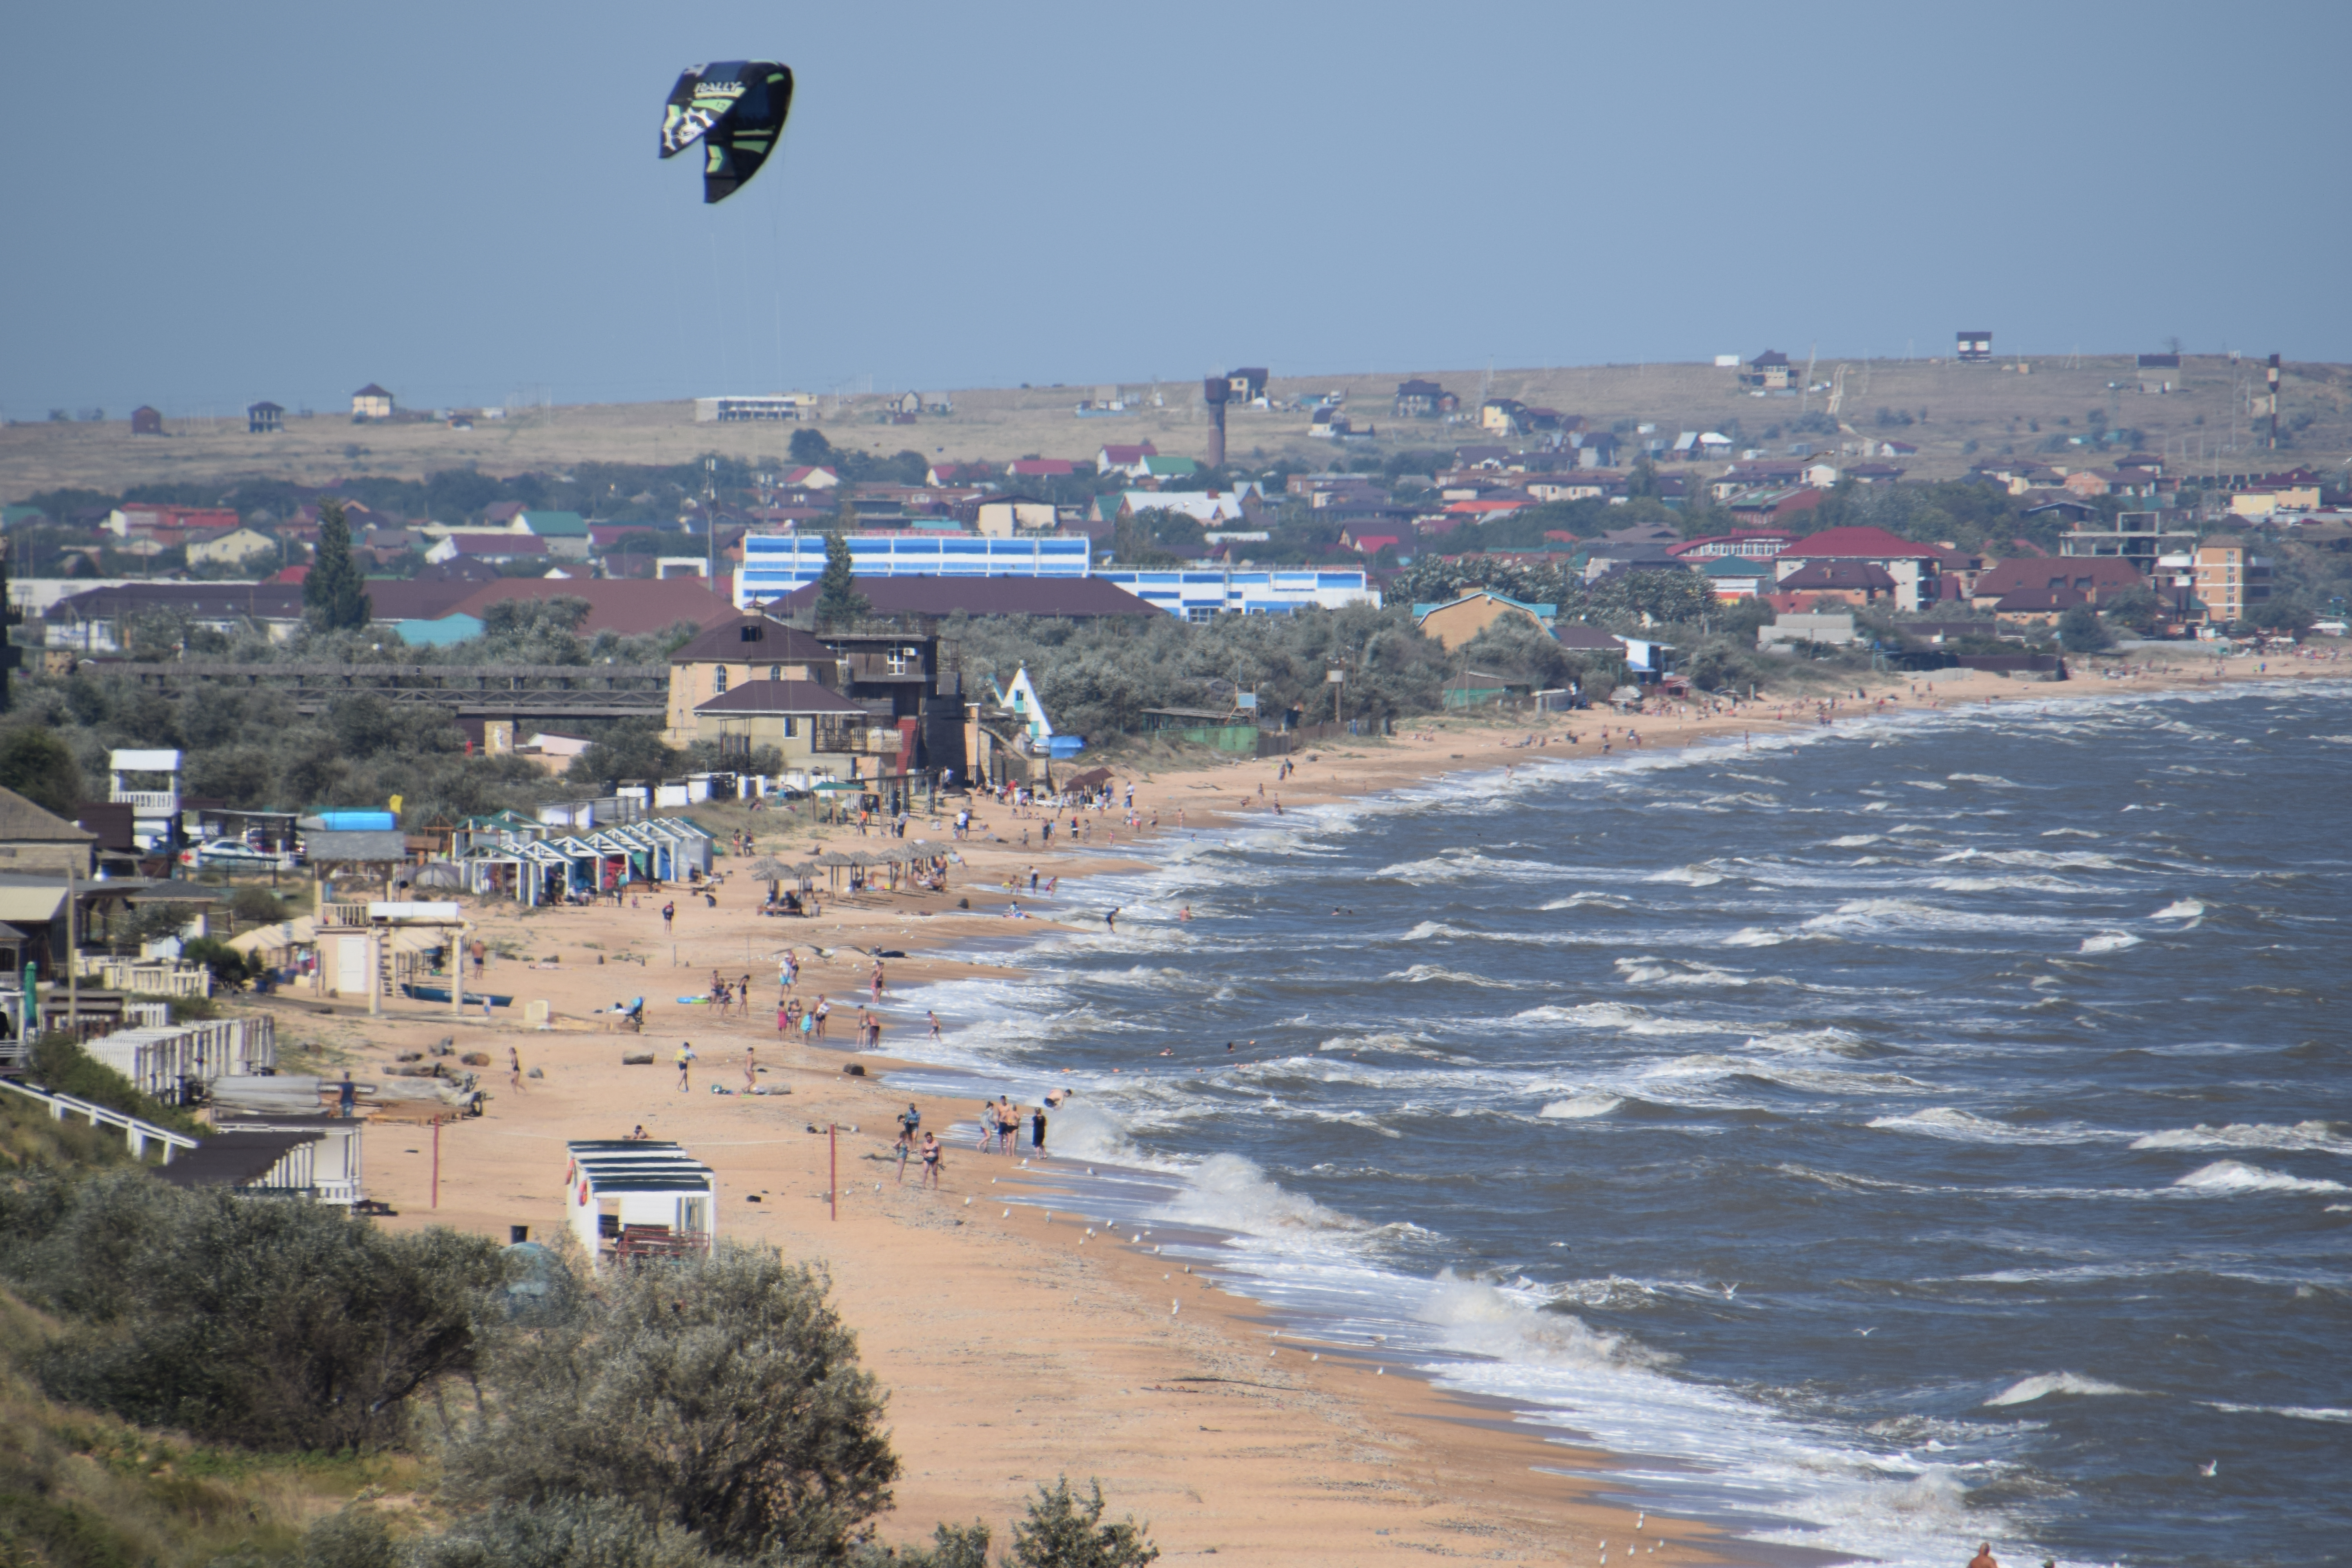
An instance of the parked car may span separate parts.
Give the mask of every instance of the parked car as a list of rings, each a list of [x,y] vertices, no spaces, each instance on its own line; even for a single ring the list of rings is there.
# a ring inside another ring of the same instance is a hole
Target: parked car
[[[290,870],[293,867],[293,857],[261,849],[241,841],[230,839],[214,839],[205,841],[181,853],[180,859],[183,866],[235,870]]]

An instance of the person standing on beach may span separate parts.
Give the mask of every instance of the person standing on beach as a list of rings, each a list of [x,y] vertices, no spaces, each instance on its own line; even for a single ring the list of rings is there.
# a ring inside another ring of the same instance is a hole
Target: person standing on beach
[[[926,1132],[924,1136],[921,1152],[924,1168],[922,1178],[919,1183],[919,1190],[926,1185],[936,1190],[940,1184],[940,1173],[941,1162],[941,1150],[935,1133]]]
[[[661,914],[665,933],[672,932],[676,909],[675,900],[666,901],[661,910]]]
[[[743,1065],[744,1088],[743,1092],[748,1095],[753,1092],[755,1087],[756,1061],[756,1048],[747,1046]]]
[[[998,1152],[1012,1153],[1017,1143],[1020,1120],[1017,1107],[1012,1105],[1006,1096],[1000,1094],[995,1118],[998,1131]]]
[[[927,1016],[929,1023],[929,1038],[935,1042],[941,1038],[941,1026],[935,1011],[927,1010]]]
[[[509,1048],[509,1074],[510,1087],[519,1094],[524,1092],[523,1068],[520,1060],[519,1048],[510,1044]]]
[[[790,1022],[790,1000],[788,996],[780,996],[776,1016],[776,1026],[780,1037],[786,1034]]]
[[[981,1103],[977,1119],[980,1131],[976,1150],[986,1152],[995,1131],[995,1108],[993,1102],[983,1100]]]
[[[676,1087],[677,1092],[684,1093],[690,1090],[690,1068],[696,1058],[689,1042],[682,1042],[675,1058],[678,1072],[678,1079]]]
[[[343,1070],[338,1090],[338,1108],[340,1119],[352,1120],[355,1117],[356,1086],[348,1068]]]
[[[1041,1102],[1031,1113],[1031,1131],[1033,1152],[1037,1158],[1045,1157],[1046,1145],[1047,1116],[1045,1105]]]

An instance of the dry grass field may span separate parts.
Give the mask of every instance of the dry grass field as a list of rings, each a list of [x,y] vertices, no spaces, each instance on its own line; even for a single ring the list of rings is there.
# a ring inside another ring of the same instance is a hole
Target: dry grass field
[[[1958,363],[1926,360],[1820,362],[1813,379],[1843,381],[1839,420],[1855,435],[1896,437],[1920,448],[1900,461],[1914,479],[1948,478],[2004,449],[2030,455],[2050,437],[2084,435],[2095,408],[2112,427],[2135,429],[2180,473],[2227,473],[2341,466],[2352,452],[2352,366],[2298,363],[2284,372],[2284,422],[2308,417],[2285,452],[2263,451],[2244,410],[2262,391],[2261,363],[2191,355],[2169,395],[2141,395],[2131,355]],[[290,419],[282,435],[248,436],[239,421],[167,420],[168,436],[132,437],[124,420],[0,427],[0,500],[65,484],[110,491],[144,482],[265,475],[316,483],[360,471],[406,477],[470,464],[495,474],[555,469],[583,460],[668,465],[714,451],[749,459],[783,457],[792,426],[696,424],[691,403],[676,402],[538,408],[459,431],[436,423],[354,425],[333,412]],[[1493,371],[1408,370],[1274,378],[1276,399],[1345,392],[1353,419],[1377,426],[1377,442],[1346,446],[1349,457],[1486,440],[1472,425],[1391,420],[1389,407],[1396,382],[1414,374],[1439,380],[1475,412],[1483,378],[1491,395],[1584,416],[1594,426],[1654,422],[1660,435],[1738,424],[1742,441],[1780,453],[1791,439],[1830,440],[1791,429],[1801,412],[1822,412],[1828,395],[1752,396],[1714,366],[1675,363]],[[959,460],[1041,457],[1091,458],[1102,443],[1151,441],[1164,453],[1200,456],[1208,432],[1192,383],[950,391],[955,413],[901,426],[885,423],[879,396],[827,401],[821,428],[838,446]],[[1236,460],[1293,458],[1324,466],[1340,456],[1328,442],[1307,439],[1305,413],[1234,408],[1229,416],[1228,451]],[[1126,416],[1076,417],[1076,403],[1118,395],[1139,406]],[[2096,453],[2075,447],[2050,462],[2095,466]],[[1909,426],[1881,427],[1880,409],[1910,415]]]

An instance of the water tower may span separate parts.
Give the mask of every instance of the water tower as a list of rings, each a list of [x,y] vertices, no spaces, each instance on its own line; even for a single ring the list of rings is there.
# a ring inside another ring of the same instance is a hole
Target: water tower
[[[1230,394],[1229,383],[1226,377],[1213,375],[1203,378],[1202,395],[1208,408],[1210,426],[1206,462],[1211,468],[1222,468],[1225,461],[1225,429],[1226,407]]]

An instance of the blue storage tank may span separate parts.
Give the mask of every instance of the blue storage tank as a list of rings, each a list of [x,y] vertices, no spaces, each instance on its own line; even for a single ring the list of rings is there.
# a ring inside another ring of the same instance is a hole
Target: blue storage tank
[[[349,809],[326,809],[317,814],[324,830],[339,832],[360,831],[384,831],[396,829],[398,823],[394,814],[387,810]]]

